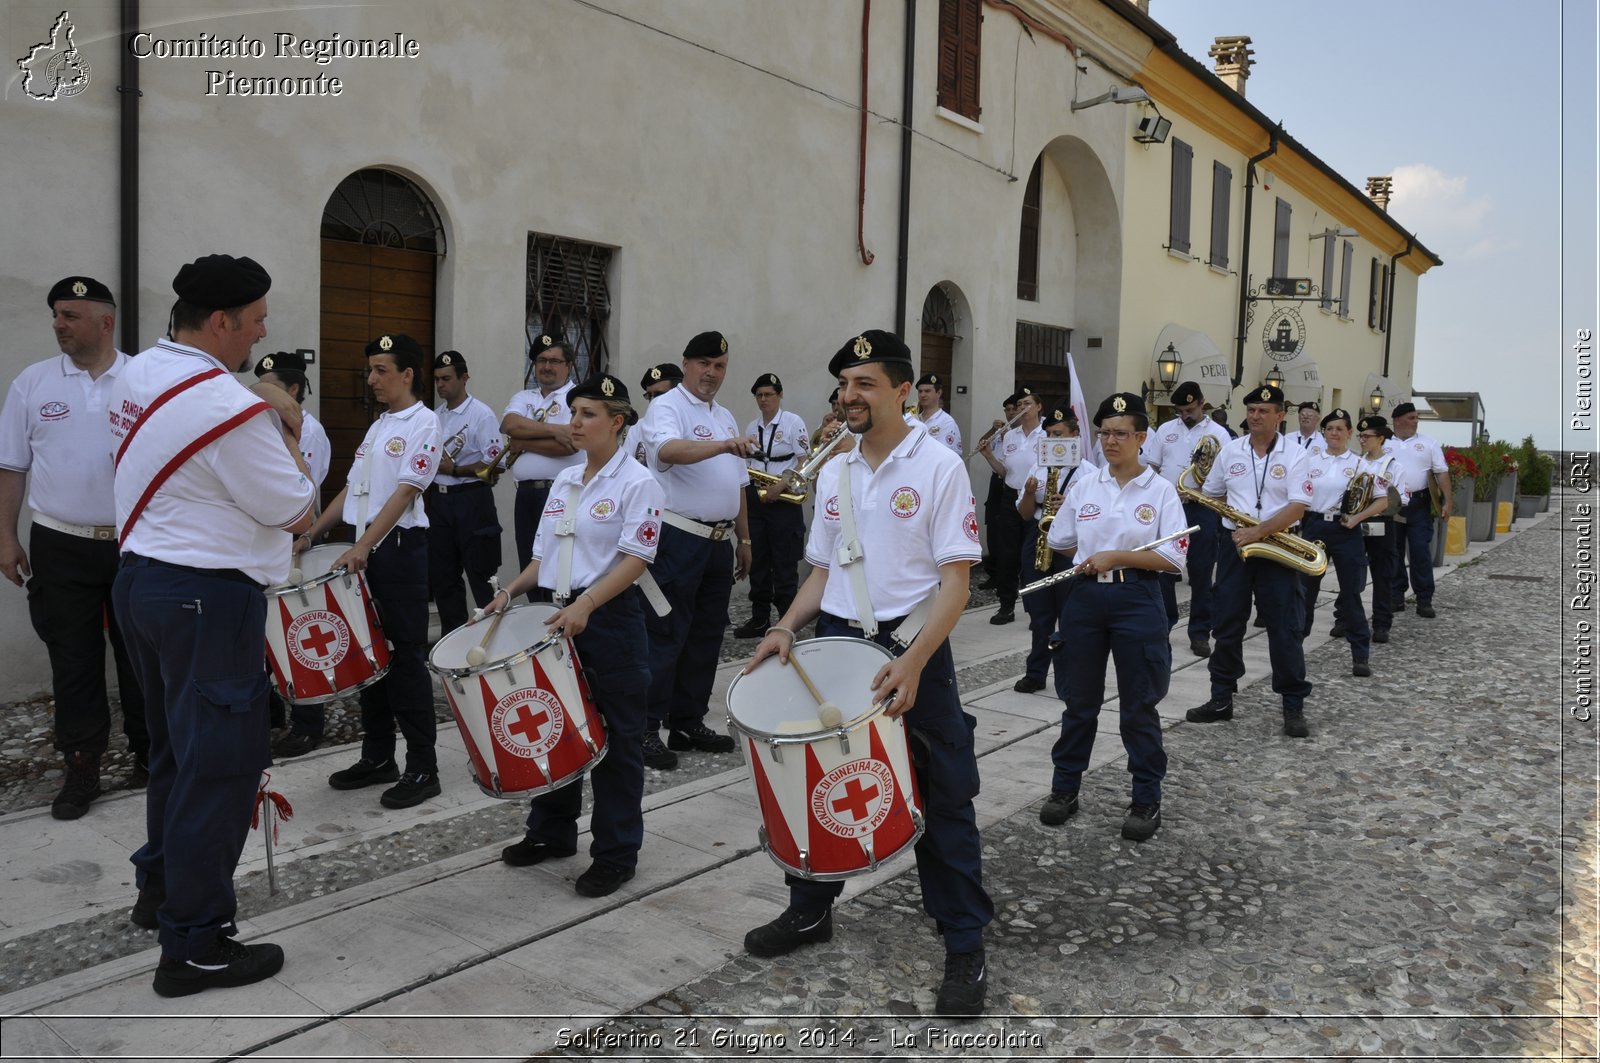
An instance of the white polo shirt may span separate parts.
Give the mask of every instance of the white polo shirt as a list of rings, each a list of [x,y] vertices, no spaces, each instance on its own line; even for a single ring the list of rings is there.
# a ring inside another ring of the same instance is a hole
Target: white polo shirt
[[[97,526],[114,525],[112,440],[107,415],[109,396],[129,358],[118,350],[111,365],[95,380],[64,354],[27,366],[11,385],[0,415],[0,468],[30,474],[26,501],[31,510],[68,523]]]
[[[1431,473],[1445,474],[1448,470],[1440,445],[1432,438],[1418,433],[1407,439],[1393,437],[1389,443],[1402,471],[1401,486],[1411,494],[1427,490]]]
[[[467,466],[480,462],[492,462],[500,453],[502,441],[498,420],[489,406],[469,394],[454,410],[446,405],[433,410],[439,422],[441,448],[458,433],[464,433],[464,444],[454,460],[457,466]],[[448,485],[465,484],[479,482],[475,476],[466,476],[438,474],[435,481]],[[525,453],[519,458],[518,465],[535,455]]]
[[[802,464],[808,455],[810,443],[809,430],[798,415],[780,408],[772,422],[764,422],[759,417],[749,422],[744,433],[756,439],[759,450],[769,455],[789,455],[779,460],[750,458],[746,467],[777,475]]]
[[[1318,452],[1326,449],[1326,441],[1321,431],[1315,431],[1308,437],[1301,435],[1298,430],[1285,436],[1292,452],[1298,450],[1306,452]]]
[[[1030,433],[1019,426],[1004,434],[998,456],[1002,462],[1005,470],[1003,478],[1007,487],[1019,492],[1024,487],[1030,470],[1037,464],[1037,443],[1047,435],[1042,422]]]
[[[919,415],[912,415],[916,420],[914,427],[923,427],[928,434],[948,447],[958,456],[962,455],[962,439],[959,427],[948,411],[940,408],[924,419]]]
[[[265,408],[203,447],[173,472],[151,498],[123,542],[123,551],[201,569],[238,569],[262,584],[282,583],[290,569],[292,537],[282,530],[300,519],[312,506],[316,488],[300,471],[286,447],[277,416]],[[176,385],[206,370],[226,367],[203,351],[165,339],[129,361],[110,392],[107,416],[113,449],[117,448],[142,411]],[[180,417],[167,417],[140,427],[141,445],[176,454],[206,427]],[[132,511],[142,484],[127,474],[116,478],[118,514]],[[233,376],[221,376],[212,387],[238,387],[241,405],[257,402]],[[167,405],[170,411],[182,412],[202,388],[174,396]],[[182,426],[182,437],[160,438],[158,434]],[[110,415],[112,410],[130,412],[131,418]]]
[[[1393,487],[1399,492],[1401,504],[1409,502],[1410,494],[1399,481],[1401,471],[1398,463],[1392,454],[1385,451],[1374,459],[1363,457],[1359,459],[1357,473],[1371,473],[1374,478],[1374,493],[1386,495],[1389,488]]]
[[[829,570],[820,607],[838,617],[860,620],[847,570],[836,562],[842,536],[838,492],[841,475],[849,475],[857,535],[863,549],[868,592],[876,619],[881,621],[905,616],[939,586],[939,566],[953,561],[981,561],[975,502],[965,464],[926,432],[910,431],[874,472],[858,448],[822,467],[816,487],[817,504],[807,541],[806,558],[814,566]]]
[[[737,516],[743,487],[749,482],[745,459],[728,452],[690,465],[663,464],[659,458],[660,447],[676,439],[703,442],[739,438],[738,425],[727,408],[700,400],[682,384],[652,401],[636,427],[645,447],[647,468],[655,473],[665,492],[665,508],[694,520],[709,522],[732,520]]]
[[[1148,459],[1147,464],[1159,465],[1159,476],[1175,485],[1182,472],[1189,466],[1195,450],[1206,436],[1216,439],[1220,449],[1232,441],[1224,429],[1208,417],[1203,417],[1199,423],[1192,427],[1185,425],[1181,418],[1175,417],[1162,424],[1147,438],[1144,454]]]
[[[508,403],[502,415],[515,414],[532,421],[551,424],[570,424],[571,416],[567,401],[567,394],[575,384],[571,380],[547,394],[537,389],[528,389],[517,392]],[[582,453],[556,457],[525,451],[517,456],[511,470],[513,478],[518,482],[533,480],[553,480],[563,468],[583,463],[584,457]]]
[[[573,487],[578,487],[575,532],[569,588],[588,588],[617,564],[619,552],[653,562],[660,536],[664,492],[652,475],[619,446],[617,453],[586,484],[582,484],[583,465],[562,470],[552,487],[532,545],[531,558],[540,562],[539,587],[556,589],[561,538],[555,534],[555,524],[566,512]]]
[[[302,410],[303,420],[298,442],[302,456],[305,461],[314,486],[320,489],[328,473],[331,462],[331,443],[325,429],[311,413]]]
[[[357,450],[349,473],[342,515],[345,523],[357,524],[360,487],[366,466],[368,497],[366,520],[370,526],[399,485],[404,484],[416,487],[419,492],[394,526],[404,528],[429,527],[421,494],[432,482],[436,474],[441,440],[438,421],[433,411],[418,401],[398,412],[385,412],[369,428],[362,444]],[[365,458],[371,452],[370,464]]]
[[[1354,451],[1349,449],[1337,456],[1324,450],[1308,450],[1295,468],[1287,496],[1288,501],[1304,503],[1308,514],[1319,514],[1326,516],[1339,510],[1346,489],[1358,470],[1360,459]]]
[[[1144,467],[1138,476],[1121,486],[1108,468],[1094,469],[1075,479],[1050,528],[1047,540],[1051,549],[1074,554],[1079,562],[1104,550],[1134,550],[1158,538],[1180,532],[1187,526],[1182,504],[1174,486],[1148,467]],[[1184,570],[1189,544],[1184,536],[1155,549],[1177,571]]]
[[[1279,512],[1288,502],[1288,490],[1293,469],[1304,456],[1303,452],[1279,434],[1273,434],[1266,457],[1257,455],[1248,434],[1231,440],[1220,451],[1202,488],[1204,494],[1214,497],[1225,497],[1228,506],[1260,521],[1266,521]],[[1229,518],[1222,518],[1223,527],[1231,529],[1237,526]]]

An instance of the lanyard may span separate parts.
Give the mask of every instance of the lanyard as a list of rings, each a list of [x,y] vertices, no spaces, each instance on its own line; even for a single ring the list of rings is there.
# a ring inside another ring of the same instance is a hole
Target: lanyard
[[[1262,510],[1262,499],[1264,492],[1265,483],[1270,465],[1270,459],[1277,442],[1276,435],[1269,447],[1262,466],[1259,478],[1254,477],[1257,461],[1252,440],[1249,447],[1252,460],[1252,475],[1256,482],[1256,490],[1255,507],[1258,517]]]

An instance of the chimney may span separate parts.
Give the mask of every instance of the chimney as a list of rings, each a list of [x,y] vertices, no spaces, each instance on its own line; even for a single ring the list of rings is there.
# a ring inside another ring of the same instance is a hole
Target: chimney
[[[1148,15],[1149,11],[1149,0],[1130,0],[1132,6],[1144,14]]]
[[[1208,54],[1215,59],[1215,72],[1222,81],[1241,96],[1245,96],[1245,86],[1253,61],[1253,50],[1249,47],[1252,39],[1248,36],[1218,36]]]
[[[1367,178],[1366,190],[1368,195],[1383,211],[1387,212],[1389,203],[1392,193],[1392,176],[1373,176]]]

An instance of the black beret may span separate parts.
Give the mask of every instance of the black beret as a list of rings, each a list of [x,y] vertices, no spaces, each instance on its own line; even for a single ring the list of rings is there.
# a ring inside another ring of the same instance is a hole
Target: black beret
[[[830,394],[828,401],[830,406],[838,401],[840,388],[835,387]]]
[[[929,372],[916,381],[916,386],[920,388],[921,386],[930,385],[942,389],[945,383],[944,379],[937,374]]]
[[[268,372],[281,373],[291,372],[304,375],[306,368],[304,357],[299,352],[279,351],[264,356],[258,361],[254,369],[254,374],[259,378]]]
[[[115,307],[115,301],[109,288],[97,280],[84,276],[69,276],[56,283],[50,290],[47,296],[47,304],[52,310],[57,300],[77,299],[101,302]]]
[[[1172,393],[1171,399],[1173,405],[1186,405],[1203,399],[1203,393],[1199,385],[1191,380],[1179,383]]]
[[[1348,428],[1351,424],[1352,420],[1348,412],[1341,408],[1335,408],[1320,420],[1320,428],[1326,428],[1331,422],[1343,420]]]
[[[434,357],[432,366],[434,370],[447,367],[454,367],[459,375],[465,375],[469,372],[467,362],[463,355],[459,351],[450,350],[439,353]]]
[[[1076,418],[1070,407],[1058,407],[1048,411],[1042,419],[1043,425],[1047,428],[1053,425],[1060,424],[1076,425]]]
[[[1374,432],[1386,436],[1390,432],[1386,418],[1379,415],[1369,415],[1360,420],[1357,427],[1359,432]]]
[[[830,360],[828,367],[829,376],[837,377],[845,367],[882,363],[896,362],[913,365],[908,346],[898,337],[887,331],[874,329],[866,331],[846,341]]]
[[[529,356],[531,358],[537,358],[540,352],[548,348],[559,348],[564,351],[568,351],[567,343],[562,333],[557,332],[553,333],[544,333],[536,337],[533,341]]]
[[[756,391],[763,387],[769,387],[782,394],[783,389],[781,379],[774,373],[769,372],[759,376],[751,387],[751,394],[754,395]]]
[[[1320,412],[1320,407],[1315,401],[1306,401],[1298,404],[1297,410],[1302,411],[1309,409],[1315,411]]]
[[[202,257],[183,266],[174,278],[172,285],[177,296],[186,303],[208,310],[224,310],[247,305],[261,299],[271,287],[271,276],[252,258],[215,254]]]
[[[1244,397],[1245,404],[1271,403],[1284,408],[1286,400],[1282,389],[1274,385],[1268,384],[1262,384]]]
[[[685,347],[682,359],[700,359],[713,360],[728,354],[728,343],[719,331],[707,331],[694,336]]]
[[[683,378],[683,372],[678,365],[671,363],[661,363],[646,371],[641,380],[641,390],[647,390],[652,386],[664,380],[675,382],[681,382]]]
[[[1093,417],[1093,422],[1096,427],[1100,426],[1103,420],[1110,417],[1125,416],[1148,416],[1143,399],[1138,395],[1131,393],[1116,393],[1103,400]]]
[[[385,334],[366,344],[364,353],[367,358],[379,355],[389,355],[395,358],[396,364],[399,364],[399,355],[408,352],[420,367],[422,360],[422,351],[416,340],[405,334]]]
[[[1416,408],[1413,402],[1402,402],[1394,407],[1391,412],[1391,416],[1395,419],[1405,415],[1415,413]]]
[[[589,399],[599,401],[617,401],[626,403],[630,401],[627,388],[621,380],[608,374],[603,374],[571,388],[567,394],[567,404],[570,410],[575,399]],[[624,424],[631,425],[637,421],[637,413],[630,408]]]
[[[1016,405],[1022,398],[1027,397],[1034,396],[1034,392],[1029,386],[1022,386],[1004,401],[1002,405]]]

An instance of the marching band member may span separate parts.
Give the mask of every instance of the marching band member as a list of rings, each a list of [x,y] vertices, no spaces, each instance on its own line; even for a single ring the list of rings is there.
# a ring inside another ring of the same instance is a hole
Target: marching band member
[[[915,847],[924,906],[943,934],[947,962],[936,1005],[940,1016],[975,1016],[981,1012],[987,986],[982,929],[992,920],[993,906],[982,885],[981,850],[973,803],[980,785],[973,743],[974,718],[962,711],[948,637],[967,601],[970,565],[980,559],[975,508],[964,463],[935,439],[904,424],[901,413],[914,373],[908,347],[891,333],[873,329],[846,342],[828,366],[839,379],[850,430],[861,435],[857,449],[821,469],[806,556],[814,567],[789,610],[756,649],[746,673],[772,653],[787,661],[796,631],[816,618],[818,636],[868,637],[893,649],[891,634],[917,605],[933,597],[927,620],[904,651],[877,674],[871,691],[880,699],[893,695],[885,713],[906,718],[918,754],[927,828]],[[831,906],[844,884],[787,876],[790,906],[773,921],[749,932],[744,945],[752,955],[771,958],[832,937]],[[843,506],[848,506],[870,556],[842,565]]]
[[[828,444],[837,433],[847,431],[844,413],[839,398],[839,389],[835,387],[828,398],[829,412],[825,414],[817,429],[811,436],[813,453]],[[854,437],[848,435],[834,449],[829,460],[850,452],[856,445]]]
[[[299,449],[315,488],[320,491],[331,464],[331,444],[325,430],[312,414],[303,410],[303,404],[310,391],[303,354],[289,351],[279,351],[259,359],[254,369],[255,376],[264,384],[271,384],[287,392],[302,409],[303,418],[298,439]],[[325,706],[321,704],[287,704],[275,688],[269,692],[273,727],[289,726],[288,732],[273,744],[274,757],[291,758],[309,752],[319,744],[325,732]]]
[[[1301,628],[1299,573],[1270,559],[1241,557],[1240,548],[1293,525],[1305,512],[1304,504],[1288,500],[1289,477],[1300,456],[1278,431],[1286,412],[1283,391],[1274,385],[1263,385],[1246,398],[1248,434],[1229,442],[1218,454],[1202,489],[1209,497],[1224,498],[1231,509],[1261,521],[1253,527],[1238,527],[1224,517],[1218,543],[1218,567],[1213,599],[1215,646],[1208,663],[1212,693],[1207,702],[1186,712],[1188,721],[1206,723],[1233,719],[1233,694],[1245,670],[1241,646],[1253,596],[1267,629],[1273,689],[1282,699],[1285,735],[1304,738],[1309,735],[1303,704],[1313,688],[1306,678]]]
[[[1228,432],[1205,413],[1203,393],[1198,384],[1188,381],[1180,383],[1172,393],[1175,417],[1162,424],[1146,444],[1147,463],[1170,483],[1175,485],[1204,438],[1214,438],[1219,449],[1232,439]],[[1190,588],[1190,607],[1187,629],[1191,652],[1198,657],[1209,657],[1213,615],[1212,589],[1220,524],[1219,515],[1199,502],[1183,502],[1187,525],[1199,528],[1190,536],[1186,572]],[[1175,578],[1163,576],[1160,583],[1168,617],[1173,620],[1178,615]]]
[[[514,530],[518,563],[525,564],[555,476],[564,468],[582,462],[571,443],[566,424],[569,412],[564,399],[573,382],[574,354],[561,333],[546,333],[534,340],[530,354],[537,387],[518,391],[506,405],[500,426],[514,455],[508,459],[516,487]],[[546,593],[536,586],[530,590],[529,601],[548,601]]]
[[[761,488],[753,482],[745,487],[745,505],[752,543],[749,599],[753,608],[750,620],[733,631],[735,638],[759,638],[766,632],[774,609],[781,616],[792,601],[798,585],[798,565],[804,549],[805,526],[801,504],[783,500],[779,484]],[[801,417],[781,408],[783,391],[780,377],[770,372],[758,377],[751,389],[761,415],[747,424],[745,434],[756,439],[756,450],[748,460],[748,468],[779,476],[805,462],[810,444],[809,433]]]
[[[342,520],[356,528],[356,541],[330,568],[346,567],[352,574],[365,571],[371,595],[381,603],[384,633],[393,648],[387,674],[358,693],[364,731],[359,762],[328,777],[330,787],[348,791],[382,783],[394,783],[379,799],[386,808],[410,808],[439,793],[432,680],[425,663],[428,642],[427,569],[429,523],[421,497],[435,476],[441,441],[437,416],[422,403],[415,390],[425,359],[417,342],[406,334],[383,335],[366,346],[367,383],[386,410],[371,426],[355,455],[346,487],[294,546],[299,553]],[[396,723],[407,743],[403,774],[394,759]]]
[[[1452,486],[1442,449],[1436,440],[1417,432],[1418,415],[1413,402],[1402,402],[1393,409],[1393,436],[1388,450],[1397,460],[1402,473],[1398,485],[1409,497],[1398,518],[1403,527],[1396,530],[1391,600],[1395,612],[1404,612],[1407,583],[1407,553],[1410,557],[1410,586],[1415,591],[1418,617],[1433,619],[1436,613],[1432,604],[1435,586],[1431,550],[1434,528],[1431,492],[1436,483],[1440,496],[1440,511],[1437,519],[1448,522],[1453,509]]]
[[[646,403],[672,390],[683,380],[683,374],[678,365],[669,362],[659,364],[646,371],[641,380],[641,390]]]
[[[1364,547],[1374,590],[1372,610],[1372,642],[1388,643],[1394,608],[1390,596],[1397,525],[1389,505],[1384,511],[1368,519]],[[1403,508],[1409,497],[1401,488],[1402,471],[1396,459],[1388,452],[1387,445],[1392,433],[1384,416],[1372,415],[1358,421],[1358,440],[1362,454],[1357,473],[1369,473],[1373,476],[1375,495],[1383,495],[1387,504],[1391,491],[1395,500],[1392,509]],[[1381,534],[1370,534],[1372,527],[1381,528]]]
[[[1080,466],[1057,471],[1056,493],[1047,497],[1050,470],[1036,463],[1018,496],[1017,511],[1027,527],[1023,546],[1021,580],[1024,585],[1066,567],[1065,561],[1052,553],[1045,572],[1037,568],[1041,510],[1047,508],[1053,513],[1058,511]],[[1051,663],[1050,638],[1058,629],[1063,589],[1060,585],[1039,590],[1021,600],[1028,615],[1031,644],[1023,677],[1014,684],[1014,691],[1025,693],[1043,691]],[[1047,437],[1076,438],[1080,431],[1070,409],[1053,409],[1043,420]],[[1084,464],[1093,465],[1085,453]]]
[[[1149,425],[1142,398],[1121,392],[1103,400],[1093,418],[1107,465],[1076,478],[1048,533],[1051,551],[1074,551],[1082,566],[1065,593],[1060,624],[1072,633],[1072,645],[1057,648],[1055,689],[1064,703],[1061,734],[1052,749],[1053,773],[1051,791],[1040,812],[1041,823],[1059,825],[1078,811],[1080,780],[1089,763],[1104,693],[1107,658],[1111,657],[1116,668],[1121,734],[1133,780],[1131,805],[1121,827],[1122,838],[1137,841],[1149,839],[1161,825],[1161,786],[1167,767],[1157,706],[1167,693],[1172,664],[1166,613],[1158,581],[1162,575],[1180,571],[1188,541],[1180,538],[1149,551],[1136,549],[1145,543],[1184,531],[1186,517],[1175,487],[1138,461]]]
[[[109,636],[116,672],[125,734],[134,763],[131,785],[137,789],[148,783],[149,746],[144,703],[110,599],[120,557],[115,538],[112,449],[106,423],[109,394],[129,359],[114,346],[115,302],[109,288],[91,277],[71,276],[56,283],[46,295],[59,355],[26,367],[9,388],[0,418],[0,572],[17,587],[26,585],[28,615],[48,654],[55,707],[54,746],[63,759],[64,780],[50,807],[54,819],[80,818],[101,793],[100,759],[109,746],[111,712],[106,684],[105,651]],[[16,533],[24,494],[33,515],[26,552]]]
[[[1014,404],[1020,417],[1020,424],[996,439],[992,437],[980,445],[979,450],[992,469],[1003,481],[1000,498],[1007,513],[997,515],[991,526],[990,551],[999,606],[989,623],[999,625],[1013,622],[1017,594],[1024,529],[1015,508],[1018,493],[1025,484],[1029,470],[1033,467],[1037,441],[1045,436],[1040,422],[1041,402],[1029,387],[1022,387],[1016,395]]]
[[[997,522],[1004,524],[1011,519],[1010,515],[1015,513],[1015,498],[1007,502],[1003,470],[995,471],[991,462],[991,472],[984,505],[984,524],[989,545],[989,557],[984,566],[988,574],[979,589],[994,589],[997,585],[996,575],[999,565],[994,552],[994,545],[997,540]],[[1000,446],[998,438],[1015,419],[1017,395],[1013,393],[1002,401],[1004,420],[995,420],[978,441],[976,452],[983,453],[985,445]]]
[[[1349,413],[1336,408],[1319,423],[1324,441],[1320,449],[1308,449],[1294,470],[1288,500],[1304,505],[1303,537],[1322,542],[1338,579],[1339,591],[1334,608],[1334,637],[1344,636],[1351,648],[1354,676],[1370,676],[1370,629],[1362,600],[1367,574],[1363,532],[1359,522],[1383,509],[1388,499],[1382,498],[1350,516],[1340,511],[1345,495],[1359,469],[1360,459],[1348,446],[1352,429]],[[1322,577],[1302,574],[1303,635],[1309,635]]]
[[[436,393],[443,405],[435,411],[443,444],[438,461],[438,472],[425,499],[429,525],[428,540],[429,583],[439,614],[441,635],[454,630],[467,622],[466,598],[462,585],[463,574],[476,606],[481,609],[492,596],[489,581],[501,564],[501,528],[490,484],[476,476],[498,458],[503,440],[492,408],[467,392],[469,372],[465,357],[458,351],[444,351],[434,357],[432,371]]]
[[[912,427],[924,427],[928,433],[943,443],[959,456],[963,454],[962,438],[959,427],[943,405],[944,399],[945,379],[935,373],[926,373],[916,383],[917,411],[915,416],[919,423]]]
[[[754,439],[740,435],[732,414],[714,401],[728,368],[728,343],[719,332],[698,333],[688,342],[682,359],[683,383],[651,404],[638,425],[649,459],[646,467],[656,475],[665,492],[662,538],[651,573],[672,607],[669,616],[647,615],[651,676],[649,717],[644,739],[645,764],[663,770],[677,767],[676,750],[732,752],[734,740],[704,725],[728,617],[727,611],[733,583],[750,572],[751,554],[744,486],[749,482],[745,460],[756,448]],[[663,746],[658,733],[664,723],[669,729],[668,745]]]
[[[1318,416],[1320,409],[1316,402],[1308,401],[1299,404],[1297,411],[1298,432],[1288,437],[1291,455],[1297,450],[1307,453],[1313,453],[1325,448],[1326,442],[1324,434],[1318,431]]]
[[[556,593],[561,609],[546,622],[550,629],[574,640],[609,737],[608,751],[590,773],[595,795],[591,819],[593,864],[576,880],[575,891],[590,898],[608,895],[634,876],[643,835],[642,800],[644,782],[643,739],[650,676],[640,651],[647,641],[643,595],[633,585],[656,555],[664,493],[658,482],[621,445],[628,426],[637,420],[623,382],[607,374],[568,390],[571,439],[586,460],[558,474],[526,568],[491,600],[484,614],[500,612],[520,592],[536,584]],[[575,854],[583,788],[581,779],[532,798],[525,839],[503,850],[502,861],[517,868]],[[562,574],[561,514],[575,516],[568,573]]]
[[[310,526],[315,493],[293,434],[298,412],[286,393],[252,394],[230,375],[248,366],[251,346],[264,336],[270,276],[252,259],[212,254],[184,266],[175,277],[171,336],[129,361],[110,392],[109,414],[117,461],[114,488],[123,555],[112,598],[137,678],[146,698],[151,745],[145,842],[133,855],[140,895],[130,917],[137,926],[158,927],[162,957],[154,977],[154,991],[168,998],[262,981],[280,971],[285,955],[277,944],[239,945],[233,877],[247,834],[262,770],[271,762],[265,655],[266,585],[284,581],[291,564],[290,534]],[[269,416],[269,403],[286,412],[280,424]]]

